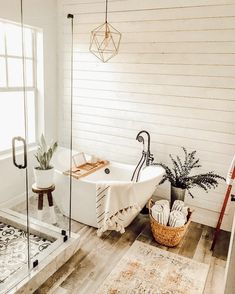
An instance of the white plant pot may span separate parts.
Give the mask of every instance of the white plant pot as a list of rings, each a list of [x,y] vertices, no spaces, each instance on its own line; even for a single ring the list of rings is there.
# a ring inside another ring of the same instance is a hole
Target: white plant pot
[[[34,168],[34,173],[35,183],[38,188],[47,188],[51,187],[54,183],[54,168],[53,168],[46,170],[42,170]]]

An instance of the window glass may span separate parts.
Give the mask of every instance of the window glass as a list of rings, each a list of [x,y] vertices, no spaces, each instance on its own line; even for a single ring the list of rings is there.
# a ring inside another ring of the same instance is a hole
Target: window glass
[[[0,58],[0,87],[6,87],[6,69],[5,58],[1,57]]]
[[[3,54],[5,54],[5,49],[4,34],[4,27],[3,23],[0,22],[0,55]]]
[[[22,56],[22,40],[21,27],[13,24],[6,24],[5,26],[7,50],[7,54],[10,55],[18,56]]]
[[[33,61],[31,60],[26,60],[25,64],[26,63],[25,69],[26,73],[26,86],[29,87],[33,87],[33,76],[34,78],[33,69]]]
[[[25,28],[24,31],[24,46],[25,56],[28,57],[32,58],[33,54],[32,41],[33,43],[32,36],[32,30],[28,28]]]
[[[36,125],[35,108],[35,95],[34,91],[28,91],[27,94],[27,106],[28,124],[28,137],[29,143],[32,143],[36,141]]]
[[[22,87],[23,85],[23,66],[22,59],[12,58],[8,58],[8,62],[7,60],[8,66],[8,79],[9,87]]]
[[[0,128],[0,152],[11,148],[11,144],[12,138],[16,136],[20,136],[24,137],[24,98],[22,90],[21,92],[0,92],[0,123],[2,126],[7,125],[7,128]],[[35,142],[35,109],[34,102],[35,98],[34,96],[34,92],[30,91],[32,92],[27,92],[27,100],[28,120],[30,121],[29,134],[28,139],[30,143]]]
[[[1,19],[0,24],[0,86],[1,90],[0,95],[0,123],[2,126],[7,125],[7,128],[0,128],[0,152],[11,148],[11,141],[13,136],[25,136],[24,131],[25,126],[24,119],[24,99],[23,86],[25,86],[27,103],[28,135],[28,142],[31,143],[35,142],[36,134],[36,112],[35,108],[36,94],[36,90],[34,74],[37,71],[36,66],[36,61],[33,57],[38,54],[34,38],[35,30],[26,26],[24,29],[24,33],[25,73],[25,85],[23,83],[23,69],[22,46],[22,33],[21,26]]]
[[[23,63],[22,59],[12,58],[8,58],[8,75],[9,87],[22,87],[23,85]],[[33,64],[32,60],[25,60],[25,83],[26,87],[33,87]]]
[[[20,92],[0,92],[0,105],[1,103],[0,112],[0,125],[8,127],[6,128],[0,128],[0,151],[7,149],[9,149],[11,145],[11,141],[14,136],[24,136],[24,121],[23,116],[24,110],[23,97]]]

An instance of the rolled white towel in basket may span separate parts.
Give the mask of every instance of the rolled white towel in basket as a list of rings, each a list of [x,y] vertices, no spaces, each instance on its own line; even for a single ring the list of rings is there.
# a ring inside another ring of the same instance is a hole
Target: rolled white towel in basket
[[[167,225],[169,217],[170,212],[169,203],[167,200],[159,200],[158,202],[157,200],[151,209],[152,215],[155,220],[160,224],[165,225]]]
[[[169,221],[169,225],[173,227],[179,227],[183,226],[186,222],[187,221],[186,217],[182,212],[177,210],[174,210],[170,212]]]
[[[183,201],[179,200],[175,200],[174,202],[171,210],[174,211],[174,210],[179,211],[181,211],[187,218],[188,212],[188,208]]]
[[[168,207],[170,210],[170,205],[168,200],[161,199],[161,200],[156,201],[155,204],[160,205],[162,205]]]

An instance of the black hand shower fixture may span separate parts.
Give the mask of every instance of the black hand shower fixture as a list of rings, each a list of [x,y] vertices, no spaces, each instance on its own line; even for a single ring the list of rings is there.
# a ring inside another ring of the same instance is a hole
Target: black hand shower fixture
[[[154,160],[153,154],[151,154],[150,149],[150,135],[148,131],[142,130],[137,134],[136,139],[138,142],[143,143],[143,149],[141,158],[138,163],[133,173],[131,180],[132,182],[135,178],[136,175],[136,182],[138,182],[139,176],[139,174],[145,162],[148,167]],[[146,134],[147,136],[147,150],[145,150],[145,140],[142,134]]]

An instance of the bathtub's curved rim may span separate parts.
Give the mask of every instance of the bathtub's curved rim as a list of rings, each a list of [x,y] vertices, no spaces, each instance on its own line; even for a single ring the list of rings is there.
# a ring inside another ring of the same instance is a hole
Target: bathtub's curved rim
[[[86,179],[86,177],[81,177],[83,178],[78,179],[82,182],[93,184],[101,183],[104,182],[116,184],[114,183],[127,184],[133,183],[133,181],[129,180],[130,181],[120,180],[103,180],[96,180],[98,181],[90,180]],[[152,167],[159,170],[159,173],[152,176],[152,177],[145,180],[142,180],[138,182],[134,182],[134,184],[147,183],[151,181],[155,178],[164,175],[165,171],[162,167],[158,166],[150,166]],[[136,166],[134,165],[127,164],[115,162],[113,161],[112,163],[111,161],[107,167],[110,166],[118,167],[126,169],[128,168],[130,170],[134,171],[134,170]],[[144,167],[147,168],[148,168],[148,166]]]
[[[98,172],[103,169],[104,170],[105,168],[114,167],[127,170],[134,171],[135,165],[127,164],[114,161],[110,161],[108,165],[99,170],[95,171],[94,173]],[[131,183],[131,181],[124,181],[106,180],[108,179],[93,181],[95,180],[89,180],[85,177],[83,177],[79,179],[81,182],[93,184],[104,182],[123,183]]]
[[[109,182],[116,183],[127,184],[134,183],[130,180],[116,180],[118,181],[105,179],[104,180],[100,180],[94,181],[96,180],[90,180],[85,177],[83,177],[79,179],[73,179],[84,183],[95,184],[103,182],[111,183]],[[134,170],[136,166],[137,165],[122,163],[114,161],[110,161],[108,165],[102,169],[104,169],[110,167],[114,167],[131,171],[135,171]],[[143,180],[138,181],[140,182],[134,182],[135,184],[146,183],[153,180],[156,177],[163,176],[165,172],[165,171],[161,166],[151,165],[143,168],[143,170],[150,167],[151,168],[153,168],[158,170],[160,171],[156,174],[158,175],[154,174],[150,178]],[[64,174],[64,172],[57,168],[55,168],[55,173],[62,175]],[[99,171],[101,170],[97,170],[97,172]]]

